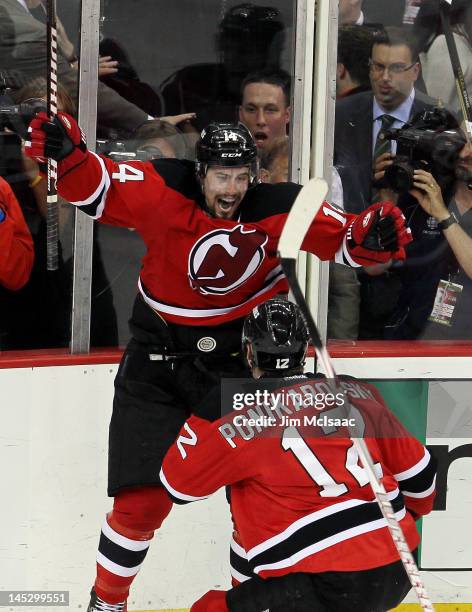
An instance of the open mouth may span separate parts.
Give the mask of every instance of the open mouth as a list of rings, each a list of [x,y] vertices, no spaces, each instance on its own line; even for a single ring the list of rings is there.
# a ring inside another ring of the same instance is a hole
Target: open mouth
[[[254,134],[254,138],[256,142],[256,145],[263,144],[266,142],[268,137],[266,133],[262,132],[255,132]]]
[[[222,214],[227,215],[235,208],[238,202],[236,198],[218,198],[216,204],[217,211],[220,211]]]

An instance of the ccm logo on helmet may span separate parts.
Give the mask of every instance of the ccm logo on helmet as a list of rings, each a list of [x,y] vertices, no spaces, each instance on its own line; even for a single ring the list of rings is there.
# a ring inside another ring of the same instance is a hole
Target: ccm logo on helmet
[[[242,225],[238,225],[231,230],[220,229],[207,233],[196,242],[189,254],[188,271],[189,280],[192,288],[203,294],[226,294],[236,289],[249,279],[260,267],[265,257],[264,247],[268,239],[265,233],[255,229],[245,230]]]
[[[242,157],[242,153],[221,153],[221,157],[224,158],[233,158]]]

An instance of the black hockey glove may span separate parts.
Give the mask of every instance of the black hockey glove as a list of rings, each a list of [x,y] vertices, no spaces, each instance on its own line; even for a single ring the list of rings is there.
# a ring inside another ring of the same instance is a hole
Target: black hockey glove
[[[406,258],[405,246],[412,241],[411,230],[405,226],[405,219],[400,209],[390,202],[383,202],[372,205],[351,222],[347,234],[347,244],[350,256],[358,264],[366,266],[387,262],[392,259],[402,260]]]
[[[45,113],[41,112],[36,115],[31,122],[28,131],[31,139],[25,143],[25,154],[41,164],[45,163],[48,158],[58,161],[66,160],[61,167],[61,174],[81,164],[87,158],[87,150],[85,136],[73,117],[64,113],[60,113],[51,121]]]

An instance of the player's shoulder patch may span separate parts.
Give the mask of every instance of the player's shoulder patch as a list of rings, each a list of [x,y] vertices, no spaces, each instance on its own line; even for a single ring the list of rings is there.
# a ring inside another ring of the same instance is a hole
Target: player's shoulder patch
[[[154,168],[168,187],[180,193],[188,198],[193,199],[199,194],[199,188],[195,173],[195,163],[188,160],[181,160],[169,158],[151,160],[151,162]]]
[[[289,212],[302,186],[295,183],[288,182],[275,184],[261,183],[247,192],[241,205],[241,221],[248,222],[256,222],[268,217]]]

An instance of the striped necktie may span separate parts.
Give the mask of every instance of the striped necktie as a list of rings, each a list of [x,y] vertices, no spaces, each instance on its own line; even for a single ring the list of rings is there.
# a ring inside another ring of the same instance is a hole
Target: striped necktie
[[[382,124],[375,143],[374,154],[374,165],[376,160],[381,155],[387,152],[391,152],[391,141],[385,138],[385,132],[392,127],[392,126],[396,118],[384,113],[381,117]],[[371,203],[376,203],[379,198],[379,186],[373,186],[371,194]]]
[[[381,115],[381,127],[377,136],[374,149],[374,160],[384,153],[391,151],[391,141],[386,139],[385,138],[385,132],[391,128],[396,119],[394,117],[387,114]]]

